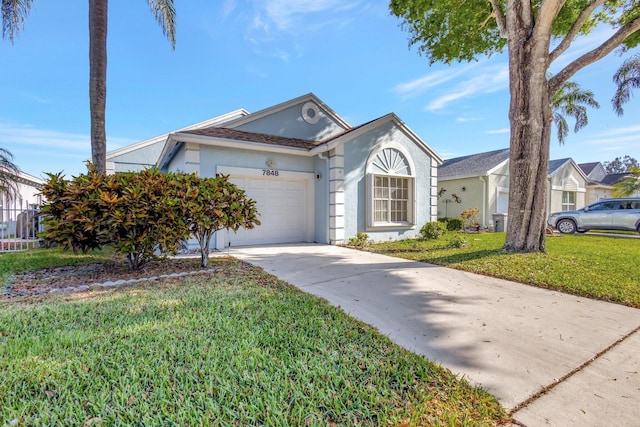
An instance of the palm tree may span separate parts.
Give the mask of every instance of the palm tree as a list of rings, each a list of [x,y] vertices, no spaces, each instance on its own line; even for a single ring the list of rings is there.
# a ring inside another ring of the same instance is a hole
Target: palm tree
[[[613,185],[615,197],[623,197],[630,196],[637,192],[640,192],[640,167],[632,167],[628,169],[629,175],[623,180]]]
[[[92,162],[100,172],[104,172],[106,168],[106,138],[105,123],[107,51],[106,47],[107,33],[108,0],[89,0],[90,76],[89,92],[90,104]],[[1,0],[2,28],[2,36],[12,41],[22,28],[29,14],[33,0]],[[175,50],[175,15],[174,0],[148,0],[149,6],[155,17],[172,46]]]
[[[18,167],[13,162],[13,156],[7,149],[0,148],[0,201],[3,192],[6,195],[7,199],[12,200],[17,193],[17,178],[20,172]]]
[[[615,74],[613,79],[617,86],[617,90],[612,101],[614,111],[620,116],[624,115],[622,105],[631,99],[631,90],[640,88],[640,54],[631,57],[626,60]]]
[[[569,132],[569,127],[565,117],[569,116],[574,118],[576,122],[574,128],[574,132],[577,132],[588,124],[587,107],[599,108],[599,104],[594,98],[593,92],[586,90],[582,90],[580,86],[575,82],[567,81],[551,98],[551,102],[553,110],[553,121],[557,129],[557,137],[560,144],[563,144]]]

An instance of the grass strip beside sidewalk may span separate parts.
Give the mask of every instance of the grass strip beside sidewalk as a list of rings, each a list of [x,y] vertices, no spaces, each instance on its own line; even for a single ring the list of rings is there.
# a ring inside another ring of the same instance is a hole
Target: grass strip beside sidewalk
[[[435,240],[409,240],[372,245],[372,249],[383,250],[393,256],[429,263],[551,289],[591,298],[614,302],[634,307],[640,308],[640,276],[638,266],[640,255],[640,240],[590,235],[561,235],[547,238],[547,253],[516,253],[504,251],[505,233],[460,234],[458,237],[466,239],[466,247],[441,249],[454,234],[449,231],[443,238]]]

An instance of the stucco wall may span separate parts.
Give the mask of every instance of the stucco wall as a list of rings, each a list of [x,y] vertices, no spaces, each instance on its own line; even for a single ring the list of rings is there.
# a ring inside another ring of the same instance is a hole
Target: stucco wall
[[[465,178],[438,182],[438,191],[445,190],[440,197],[438,201],[438,217],[446,217],[450,218],[459,217],[465,209],[475,207],[482,210],[482,196],[483,194],[482,183],[477,176],[472,178]],[[463,192],[462,188],[466,189]]]
[[[486,176],[478,176],[442,181],[438,182],[439,191],[444,188],[446,190],[438,200],[438,217],[459,217],[464,210],[470,208],[478,208],[480,211],[478,215],[480,224],[487,227],[493,226],[493,214],[499,212],[499,198],[503,196],[505,207],[508,202],[508,190],[509,184],[508,163]],[[453,194],[458,195],[459,204]]]
[[[277,153],[271,153],[252,150],[242,150],[230,148],[205,146],[201,146],[200,151],[200,172],[201,176],[215,176],[217,166],[229,166],[262,169],[267,168],[266,162],[269,161],[275,162],[275,169],[282,170],[300,172],[315,172],[315,166],[314,159],[311,157]]]
[[[175,154],[167,165],[161,170],[164,172],[168,171],[173,172],[179,171],[186,172],[185,163],[185,155],[184,144],[181,142]]]
[[[114,163],[114,168],[115,172],[136,171],[142,170],[146,167],[151,167],[157,162],[164,146],[166,140],[163,140],[150,145],[109,159],[109,161]]]
[[[571,177],[576,181],[579,188],[584,189],[586,188],[587,181],[578,171],[573,165],[573,164],[569,162],[554,172],[551,178],[551,185],[555,187],[562,186],[564,181],[568,178]]]
[[[563,211],[562,200],[563,190],[554,189],[550,191],[550,198],[549,196],[550,203],[548,207],[547,214],[555,212]],[[576,192],[576,209],[580,209],[586,205],[586,192]]]
[[[218,166],[225,166],[246,168],[265,169],[267,161],[275,162],[275,168],[280,171],[303,172],[313,173],[321,177],[314,182],[315,215],[314,220],[314,241],[321,243],[328,243],[328,170],[327,161],[316,157],[303,156],[275,153],[269,153],[252,150],[245,150],[230,148],[206,146],[200,146],[198,153],[199,166],[198,171],[199,175],[205,177],[215,176]],[[185,146],[181,146],[166,169],[170,171],[186,171],[185,166]]]
[[[322,140],[342,132],[346,130],[338,124],[318,105],[319,119],[317,123],[310,124],[304,120],[302,114],[302,108],[305,103],[301,103],[272,114],[266,117],[254,120],[248,123],[237,126],[236,129],[252,132],[311,140]]]
[[[571,162],[567,162],[553,173],[549,179],[549,183],[548,192],[549,190],[548,200],[547,213],[557,212],[563,210],[562,202],[563,192],[566,191],[576,192],[576,199],[575,208],[578,209],[584,207],[586,203],[586,192],[587,180],[578,170],[576,166]]]
[[[394,122],[389,122],[369,132],[346,143],[344,149],[344,184],[345,218],[344,222],[345,240],[355,236],[359,232],[366,232],[373,241],[382,241],[402,239],[416,236],[423,225],[431,219],[431,157],[405,134]],[[397,228],[382,230],[367,230],[366,162],[372,151],[381,144],[392,143],[399,144],[406,151],[413,161],[416,191],[415,196],[416,209],[415,226],[406,228]]]

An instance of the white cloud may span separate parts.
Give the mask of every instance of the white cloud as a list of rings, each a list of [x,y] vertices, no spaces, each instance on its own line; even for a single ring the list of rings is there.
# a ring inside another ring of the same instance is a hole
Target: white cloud
[[[231,15],[236,9],[237,5],[236,0],[225,0],[221,8],[221,14],[220,18],[224,20],[225,19]]]
[[[90,139],[88,135],[75,134],[46,129],[41,129],[31,125],[19,124],[13,124],[0,122],[0,140],[5,144],[15,144],[48,147],[46,148],[56,147],[62,149],[78,150],[85,149],[89,143]]]
[[[444,109],[447,105],[457,100],[476,96],[479,94],[488,94],[508,88],[508,70],[506,65],[490,66],[481,68],[478,73],[474,73],[475,76],[467,80],[461,82],[453,86],[449,92],[436,98],[425,107],[425,110],[432,112]]]
[[[0,141],[7,146],[32,146],[63,151],[69,154],[75,152],[87,152],[90,147],[90,135],[71,133],[48,129],[42,129],[32,125],[26,124],[16,124],[0,122]],[[108,137],[109,150],[134,143],[137,141],[125,138],[114,137],[112,138]]]
[[[34,101],[41,104],[47,104],[51,103],[51,101],[47,99],[28,93],[22,93],[21,95],[26,98]]]
[[[396,85],[393,89],[394,92],[404,100],[445,83],[466,72],[478,65],[474,63],[466,67],[462,67],[457,70],[445,70],[434,72],[414,80]]]
[[[266,1],[256,2],[262,6],[258,13],[264,14],[268,21],[272,22],[278,30],[285,31],[289,31],[297,27],[301,18],[310,14],[331,11],[342,11],[354,7],[359,3],[350,2],[346,2],[339,0],[270,0]]]
[[[500,129],[492,130],[484,132],[486,134],[507,134],[511,131],[510,130],[509,128],[504,128]]]
[[[623,127],[596,134],[592,138],[588,138],[585,142],[590,148],[598,152],[614,152],[616,151],[630,153],[634,153],[640,150],[640,125],[632,125],[634,126]]]
[[[350,0],[346,1],[334,0],[254,0],[245,8],[237,7],[235,0],[227,0],[223,7],[225,18],[236,20],[236,26],[243,22],[246,27],[244,37],[252,46],[256,54],[274,57],[286,62],[295,57],[300,57],[304,52],[304,41],[317,34],[322,34],[327,31],[337,31],[350,27],[356,15],[356,7],[358,16],[369,9],[368,5],[361,5],[360,0]],[[279,51],[273,54],[274,45],[280,46]],[[290,48],[291,52],[282,50]]]
[[[635,126],[624,127],[611,130],[601,133],[595,136],[602,137],[629,134],[636,134],[632,136],[635,136],[636,138],[640,138],[640,125],[633,125]]]

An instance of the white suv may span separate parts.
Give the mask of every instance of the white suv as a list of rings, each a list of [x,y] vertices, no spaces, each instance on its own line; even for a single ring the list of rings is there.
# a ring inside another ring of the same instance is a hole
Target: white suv
[[[548,225],[563,233],[585,232],[592,229],[605,230],[612,230],[635,231],[640,232],[640,198],[621,198],[604,200],[574,211],[568,211],[552,213],[548,219]]]

